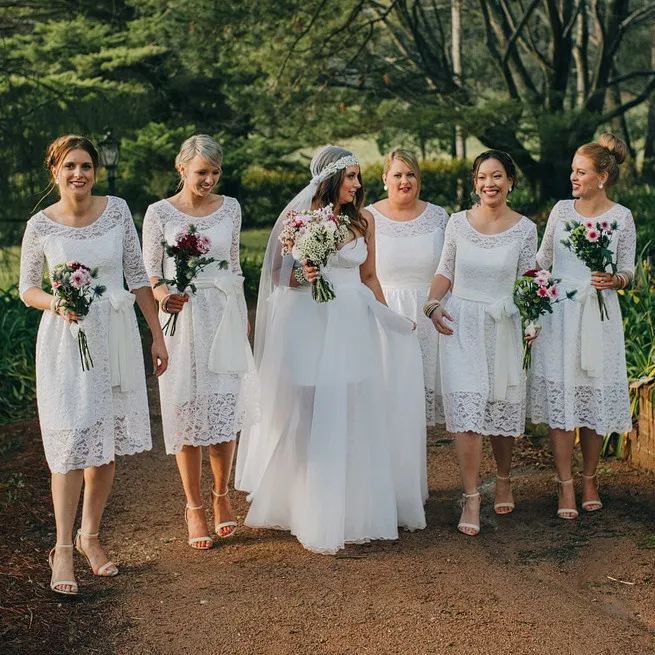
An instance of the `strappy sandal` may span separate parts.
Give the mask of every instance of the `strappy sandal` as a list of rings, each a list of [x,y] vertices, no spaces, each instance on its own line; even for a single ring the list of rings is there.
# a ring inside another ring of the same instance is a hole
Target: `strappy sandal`
[[[229,538],[234,536],[238,525],[236,521],[233,520],[220,523],[215,525],[215,531],[217,536],[222,539]],[[226,497],[229,492],[229,488],[222,494],[217,493],[212,487],[212,493],[215,497],[220,498]],[[226,534],[219,534],[219,530],[230,527],[234,528],[230,532]]]
[[[574,507],[575,508],[558,508],[557,513],[557,517],[566,520],[574,520],[578,518],[579,514],[578,510]],[[557,489],[558,501],[561,494],[561,487],[565,484],[573,484],[573,479],[571,478],[568,480],[563,481],[557,478]]]
[[[464,534],[468,536],[474,536],[480,533],[480,525],[461,521],[457,524],[457,529]],[[472,494],[462,493],[462,499],[458,502],[462,508],[462,514],[470,498],[480,498],[480,492],[476,492]]]
[[[212,548],[214,544],[213,539],[209,536],[200,536],[202,537],[190,538],[188,540],[188,545],[197,550],[208,550]],[[205,506],[192,506],[188,504],[185,506],[184,519],[185,517],[185,522],[188,526],[188,510],[203,510]],[[206,546],[201,546],[195,545],[203,542],[210,542],[210,545]]]
[[[82,537],[89,539],[94,538],[98,538],[99,533],[83,533],[80,528],[77,532],[75,540],[75,547],[78,552],[85,557],[94,575],[100,577],[113,577],[119,574],[118,568],[113,562],[109,560],[104,564],[95,570],[90,559],[85,551],[81,548],[81,541]]]
[[[509,514],[514,511],[515,507],[514,500],[506,502],[498,502],[494,503],[494,510],[496,514],[500,515],[504,515]],[[496,480],[500,480],[509,482],[512,476],[503,477],[496,474]],[[499,510],[507,509],[507,511],[499,511]],[[511,496],[511,486],[509,491]]]
[[[78,585],[76,581],[69,581],[61,580],[55,581],[51,580],[50,585],[50,589],[54,592],[63,595],[73,596],[79,593]],[[50,568],[54,573],[54,554],[58,548],[73,548],[73,544],[57,544],[49,552],[48,560]],[[62,587],[70,587],[70,589],[65,589]]]
[[[596,500],[584,501],[581,505],[583,510],[587,512],[592,512],[600,510],[603,506],[603,504],[600,500]],[[599,490],[599,485],[597,479],[597,474],[590,476],[581,473],[582,477],[588,480],[596,480],[596,489]]]

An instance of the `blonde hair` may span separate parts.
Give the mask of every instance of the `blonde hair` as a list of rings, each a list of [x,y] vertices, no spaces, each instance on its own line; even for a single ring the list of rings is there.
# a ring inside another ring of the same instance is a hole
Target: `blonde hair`
[[[188,163],[197,155],[205,159],[222,172],[223,151],[220,145],[210,136],[206,134],[197,134],[186,139],[182,144],[175,160],[175,165],[179,172],[180,167]]]
[[[597,142],[588,143],[578,148],[576,154],[589,158],[593,163],[596,173],[601,174],[607,173],[607,179],[606,186],[610,187],[616,183],[619,177],[619,168],[626,158],[628,151],[627,146],[624,141],[609,133],[605,133],[599,138]]]
[[[387,175],[392,165],[394,160],[399,160],[409,167],[416,177],[418,189],[420,192],[421,184],[421,172],[419,162],[417,156],[411,151],[403,149],[397,149],[388,153],[385,158],[383,168],[383,175]]]

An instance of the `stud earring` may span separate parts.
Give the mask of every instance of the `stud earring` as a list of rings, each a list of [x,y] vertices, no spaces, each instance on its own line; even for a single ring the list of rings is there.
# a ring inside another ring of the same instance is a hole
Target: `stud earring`
[[[513,189],[512,185],[511,187],[510,185],[508,192],[508,193],[512,193]]]
[[[384,188],[384,191],[388,191],[388,186],[385,184],[383,188]]]
[[[598,184],[598,189],[602,189],[603,188],[603,184],[602,182]]]

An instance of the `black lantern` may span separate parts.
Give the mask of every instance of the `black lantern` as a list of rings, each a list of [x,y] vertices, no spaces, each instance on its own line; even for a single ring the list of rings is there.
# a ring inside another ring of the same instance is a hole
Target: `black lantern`
[[[101,163],[107,170],[108,184],[109,195],[115,195],[115,173],[120,156],[120,148],[119,144],[114,138],[110,129],[107,129],[104,137],[99,143],[99,151]]]

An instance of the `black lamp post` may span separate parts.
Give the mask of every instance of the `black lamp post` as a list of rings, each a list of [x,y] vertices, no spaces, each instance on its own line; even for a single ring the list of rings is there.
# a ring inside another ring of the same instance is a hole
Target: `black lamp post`
[[[108,184],[109,195],[115,195],[115,173],[120,156],[120,148],[119,144],[114,138],[110,129],[107,129],[104,137],[99,143],[99,151],[101,163],[107,170]]]

